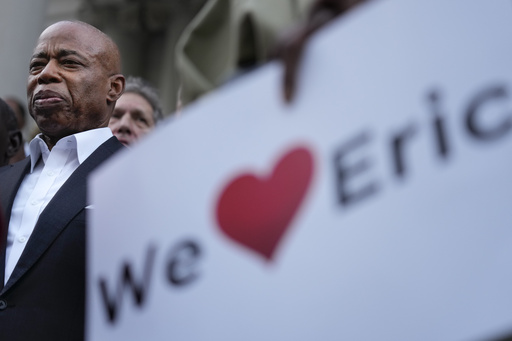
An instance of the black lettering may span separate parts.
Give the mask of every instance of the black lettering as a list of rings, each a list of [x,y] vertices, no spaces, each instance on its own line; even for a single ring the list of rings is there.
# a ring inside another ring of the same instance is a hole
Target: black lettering
[[[198,277],[196,270],[196,265],[201,255],[201,250],[197,243],[190,241],[184,241],[176,246],[170,253],[168,258],[169,260],[167,266],[167,278],[171,284],[178,286],[182,286],[190,283]]]
[[[442,158],[446,158],[448,156],[449,150],[446,131],[441,108],[439,95],[437,91],[433,89],[428,97],[431,107],[431,111],[433,115],[433,126],[435,139],[437,143],[437,152]]]
[[[108,320],[111,324],[115,323],[123,300],[125,291],[129,292],[133,298],[134,302],[137,307],[142,307],[147,296],[156,252],[156,247],[150,245],[147,251],[145,263],[142,275],[136,280],[130,263],[126,262],[123,265],[121,269],[121,278],[117,280],[117,284],[114,293],[109,293],[107,281],[103,278],[99,278],[99,283],[102,301],[106,310]]]
[[[394,166],[394,172],[397,177],[404,177],[406,170],[404,155],[404,151],[407,140],[408,141],[416,134],[416,130],[414,125],[409,125],[403,130],[394,135],[391,140],[392,155]]]
[[[467,108],[465,118],[465,124],[470,135],[480,140],[496,140],[509,132],[512,126],[512,115],[509,113],[499,122],[492,127],[488,127],[486,128],[479,124],[479,115],[485,113],[481,108],[490,101],[505,100],[507,99],[507,92],[504,85],[497,85],[485,89],[478,93],[470,102]]]
[[[371,164],[368,158],[361,159],[357,162],[348,165],[346,161],[348,154],[368,143],[370,139],[370,135],[368,132],[364,132],[337,149],[333,159],[336,177],[337,191],[337,196],[340,203],[346,206],[360,201],[368,197],[377,192],[378,186],[376,182],[368,182],[356,189],[350,190],[348,184],[352,178],[369,169]]]

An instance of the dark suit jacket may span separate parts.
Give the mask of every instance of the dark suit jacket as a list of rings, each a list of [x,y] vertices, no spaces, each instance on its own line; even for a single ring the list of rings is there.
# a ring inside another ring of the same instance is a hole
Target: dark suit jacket
[[[89,173],[123,146],[116,138],[112,137],[104,143],[81,164],[64,184],[40,215],[33,232],[9,280],[4,287],[6,232],[0,238],[0,340],[12,341],[17,340],[80,340],[84,339],[85,299],[86,281],[85,277],[86,237],[86,180]],[[4,210],[5,222],[9,221],[14,198],[24,177],[30,170],[30,157],[15,164],[0,168],[0,205]]]

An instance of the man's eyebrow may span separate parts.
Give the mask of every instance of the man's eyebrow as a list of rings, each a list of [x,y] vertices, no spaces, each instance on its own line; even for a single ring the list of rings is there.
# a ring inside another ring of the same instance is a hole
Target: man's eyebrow
[[[79,53],[74,50],[72,50],[62,49],[62,51],[61,49],[57,55],[59,58],[61,57],[73,55],[78,57],[82,57]]]
[[[57,55],[57,58],[61,58],[67,56],[73,55],[81,58],[82,57],[79,53],[74,50],[64,49],[61,50],[60,49]],[[45,51],[40,51],[42,52],[35,53],[32,57],[32,59],[40,58],[47,59],[48,57],[48,53]]]
[[[144,115],[144,111],[140,109],[136,108],[130,112],[133,114],[137,114],[142,116]]]
[[[37,53],[36,53],[32,55],[31,59],[47,58],[48,54],[46,52],[42,51]]]

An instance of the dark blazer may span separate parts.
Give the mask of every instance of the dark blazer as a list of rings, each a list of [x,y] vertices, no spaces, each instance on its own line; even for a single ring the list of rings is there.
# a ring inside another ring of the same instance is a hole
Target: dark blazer
[[[4,287],[6,232],[0,238],[0,339],[12,341],[17,340],[83,340],[84,336],[86,277],[85,279],[86,237],[86,202],[87,177],[98,165],[124,146],[113,136],[94,151],[74,172],[55,195],[41,214],[22,254],[9,280]],[[30,170],[30,157],[15,164],[0,168],[0,205],[4,210],[5,222],[9,221],[14,198],[24,177]]]

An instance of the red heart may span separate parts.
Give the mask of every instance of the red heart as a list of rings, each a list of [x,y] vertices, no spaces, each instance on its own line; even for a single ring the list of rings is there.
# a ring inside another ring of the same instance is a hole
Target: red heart
[[[275,250],[287,229],[306,193],[312,178],[313,170],[313,158],[308,149],[301,147],[289,151],[280,159],[269,177],[259,178],[252,174],[242,174],[231,181],[224,189],[217,202],[217,221],[221,229],[228,237],[261,255],[268,261],[272,260]]]

